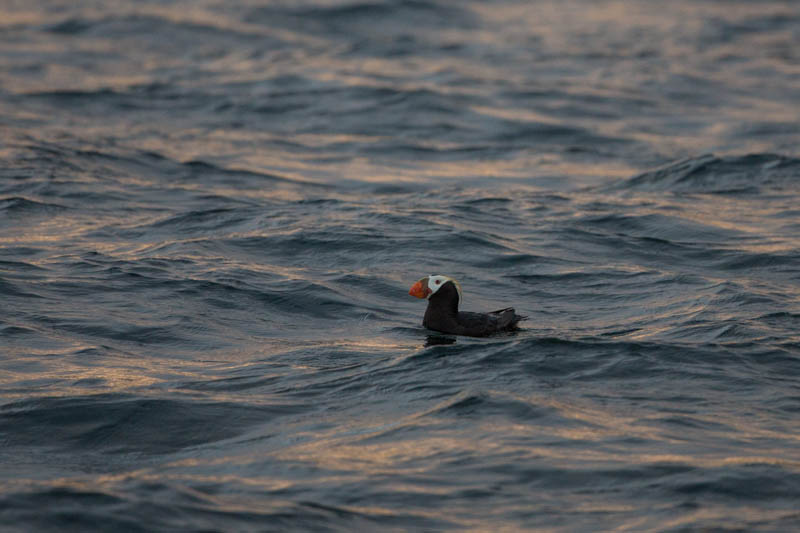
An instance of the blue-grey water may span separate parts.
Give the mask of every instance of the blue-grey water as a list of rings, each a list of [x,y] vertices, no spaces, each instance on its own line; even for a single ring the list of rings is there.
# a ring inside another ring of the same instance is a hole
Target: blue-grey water
[[[0,531],[791,531],[800,529],[800,5],[790,0],[563,1],[335,0],[8,1],[0,3]],[[407,295],[409,285],[426,274],[447,274],[461,281],[466,311],[513,306],[530,320],[516,333],[481,339],[436,335],[420,327],[425,304]]]

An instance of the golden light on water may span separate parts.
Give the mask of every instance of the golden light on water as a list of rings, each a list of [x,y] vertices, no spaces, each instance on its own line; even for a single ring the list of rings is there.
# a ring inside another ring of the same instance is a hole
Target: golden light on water
[[[789,2],[461,2],[223,2],[215,0],[44,5],[31,0],[0,5],[0,370],[0,502],[22,526],[130,518],[143,528],[233,530],[278,523],[347,529],[572,530],[632,531],[773,526],[796,521],[794,478],[800,474],[800,435],[792,424],[799,289],[793,262],[799,249],[794,171],[800,109],[794,104],[796,7]],[[459,277],[467,295],[461,310],[476,311],[512,306],[530,317],[520,332],[486,339],[436,337],[419,325],[426,305],[406,295],[410,282],[434,271]]]

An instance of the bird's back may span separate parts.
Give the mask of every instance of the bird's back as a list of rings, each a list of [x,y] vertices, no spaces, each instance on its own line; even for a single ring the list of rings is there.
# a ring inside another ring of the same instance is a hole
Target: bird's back
[[[518,322],[526,318],[516,314],[514,308],[505,308],[487,313],[465,312],[459,312],[457,320],[460,325],[473,336],[484,336],[503,331],[509,331],[515,329]]]

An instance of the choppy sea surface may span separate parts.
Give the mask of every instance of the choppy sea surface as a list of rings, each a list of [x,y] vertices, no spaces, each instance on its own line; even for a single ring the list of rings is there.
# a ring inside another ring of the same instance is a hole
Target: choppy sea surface
[[[0,3],[0,531],[792,531],[800,528],[800,6],[792,1],[697,0],[649,1],[243,0],[102,1],[12,0]],[[520,332],[482,339],[437,335],[420,327],[425,304],[407,295],[409,285],[426,274],[447,274],[462,282],[465,311],[511,306],[530,317]]]

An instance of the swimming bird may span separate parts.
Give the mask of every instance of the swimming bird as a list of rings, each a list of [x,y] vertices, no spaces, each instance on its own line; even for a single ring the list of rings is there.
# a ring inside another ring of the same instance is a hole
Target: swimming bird
[[[441,275],[431,275],[422,278],[412,285],[409,294],[418,298],[428,300],[428,304],[423,321],[423,326],[429,329],[449,334],[482,337],[505,331],[511,331],[517,329],[517,323],[527,317],[516,314],[514,308],[507,308],[487,313],[463,312],[458,311],[458,306],[462,296],[460,284],[455,280],[447,276]]]

